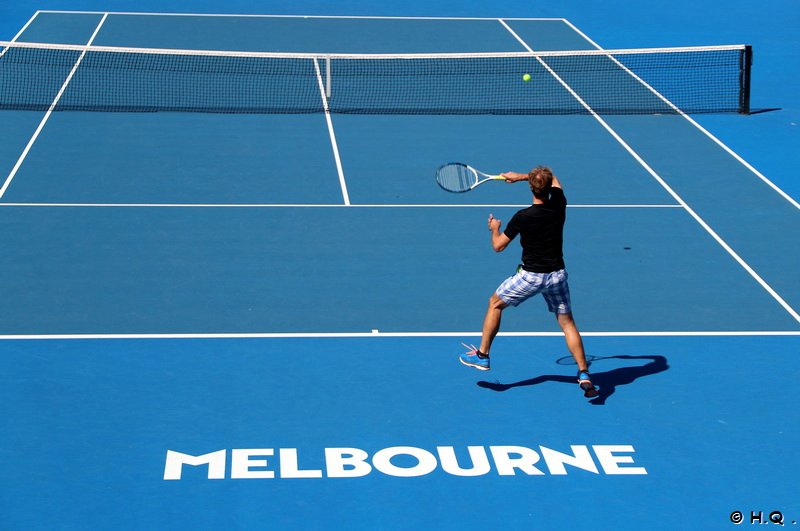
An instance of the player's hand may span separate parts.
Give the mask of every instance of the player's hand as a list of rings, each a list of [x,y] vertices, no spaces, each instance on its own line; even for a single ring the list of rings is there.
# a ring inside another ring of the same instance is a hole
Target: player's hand
[[[490,231],[500,230],[499,229],[502,224],[502,221],[496,218],[490,213],[489,215],[488,222],[488,227]]]

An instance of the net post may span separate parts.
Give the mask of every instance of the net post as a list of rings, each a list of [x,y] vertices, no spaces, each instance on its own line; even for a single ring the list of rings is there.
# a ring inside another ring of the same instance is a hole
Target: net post
[[[740,109],[740,114],[750,114],[750,95],[752,56],[752,45],[746,45],[741,56],[741,86]]]
[[[329,101],[331,97],[331,56],[325,56],[326,81],[326,97]]]

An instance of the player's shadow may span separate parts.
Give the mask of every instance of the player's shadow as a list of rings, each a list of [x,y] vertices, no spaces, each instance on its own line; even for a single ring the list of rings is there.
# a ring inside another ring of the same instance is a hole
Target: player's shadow
[[[644,365],[618,368],[602,372],[594,372],[594,367],[590,367],[593,382],[599,389],[599,395],[589,402],[594,405],[604,405],[609,397],[615,393],[618,387],[630,384],[641,378],[659,373],[668,370],[669,366],[665,357],[660,355],[644,356],[617,355],[599,358],[595,359],[595,363],[602,360],[612,359],[629,360],[651,360]],[[500,392],[509,390],[516,387],[531,386],[547,382],[553,382],[566,383],[577,387],[577,381],[575,375],[545,375],[509,384],[478,381],[478,386]]]

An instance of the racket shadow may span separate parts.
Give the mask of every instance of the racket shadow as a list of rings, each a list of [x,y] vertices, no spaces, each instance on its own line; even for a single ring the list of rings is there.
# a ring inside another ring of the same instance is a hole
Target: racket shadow
[[[619,355],[603,357],[603,359],[636,360],[650,360],[644,365],[618,368],[602,372],[592,372],[592,381],[599,389],[599,396],[589,401],[593,405],[604,405],[610,396],[614,395],[618,387],[630,384],[641,378],[664,372],[670,368],[665,357],[660,355],[642,356]],[[477,386],[499,392],[503,392],[513,388],[537,385],[548,382],[555,382],[573,385],[577,388],[577,381],[574,375],[544,375],[513,383],[506,384],[495,382],[478,381]]]

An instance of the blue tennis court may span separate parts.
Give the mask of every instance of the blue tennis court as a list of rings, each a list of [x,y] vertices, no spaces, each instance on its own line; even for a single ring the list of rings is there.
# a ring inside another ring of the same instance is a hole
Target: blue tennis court
[[[460,528],[665,528],[726,528],[737,510],[748,525],[752,514],[780,512],[789,526],[800,519],[797,486],[799,429],[792,403],[800,334],[800,219],[798,202],[734,154],[690,116],[672,113],[507,115],[56,111],[0,110],[0,275],[6,280],[0,301],[3,419],[0,453],[6,469],[0,520],[9,529],[66,527],[331,529]],[[496,19],[183,15],[40,11],[17,33],[16,42],[108,47],[335,54],[435,54],[597,49],[592,39],[565,18]],[[560,330],[540,298],[504,313],[491,373],[477,373],[458,364],[461,342],[477,342],[487,298],[519,262],[519,246],[494,254],[485,227],[489,212],[505,221],[531,201],[526,187],[491,182],[465,194],[447,194],[432,179],[437,166],[456,159],[498,173],[546,164],[560,177],[569,201],[564,247],[575,311],[601,395],[587,402],[578,389]]]

